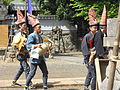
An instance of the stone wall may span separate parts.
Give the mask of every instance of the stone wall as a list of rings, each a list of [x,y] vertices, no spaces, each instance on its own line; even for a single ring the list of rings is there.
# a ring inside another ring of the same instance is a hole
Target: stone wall
[[[77,47],[76,49],[77,46],[75,45],[79,45],[77,43],[77,32],[72,30],[72,31],[63,32],[62,37],[60,40],[60,52],[64,52],[64,48],[65,46],[65,50],[66,52],[77,51]],[[42,33],[47,36],[52,40],[54,41],[55,45],[55,50],[58,51],[59,47],[58,43],[59,45],[59,43],[57,39],[55,41],[52,37],[55,37],[51,35],[53,34],[50,34],[53,32],[45,32],[47,33]],[[63,37],[63,41],[62,39]]]

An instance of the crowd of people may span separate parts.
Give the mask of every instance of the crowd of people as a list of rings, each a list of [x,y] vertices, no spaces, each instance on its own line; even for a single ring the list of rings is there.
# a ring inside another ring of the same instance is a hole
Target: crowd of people
[[[17,20],[15,23],[19,28],[19,33],[16,34],[13,39],[12,46],[18,51],[16,59],[19,60],[20,64],[20,67],[12,82],[12,85],[18,85],[17,81],[23,72],[25,72],[26,79],[26,83],[25,90],[28,90],[33,87],[32,79],[34,76],[36,72],[37,68],[37,65],[41,70],[43,75],[42,80],[43,78],[43,89],[46,90],[48,89],[47,85],[48,75],[48,71],[45,60],[43,55],[41,55],[37,58],[32,58],[30,52],[34,49],[38,48],[42,48],[40,43],[43,43],[43,39],[40,33],[41,33],[41,25],[39,21],[35,16],[31,14],[27,14],[29,20],[31,25],[32,25],[33,31],[29,36],[27,32],[27,27],[25,18],[22,14],[20,10],[17,10]],[[91,90],[96,90],[96,77],[95,64],[94,62],[95,58],[108,58],[103,54],[105,53],[105,49],[103,46],[103,41],[104,33],[106,33],[107,21],[106,23],[107,17],[105,5],[104,7],[100,23],[99,25],[97,17],[95,10],[92,8],[91,7],[88,14],[89,18],[89,33],[86,34],[83,39],[81,44],[81,48],[84,58],[84,63],[88,70],[87,76],[86,77],[84,86],[85,86],[84,90],[89,90],[89,85],[91,85]],[[27,62],[27,60],[28,58],[30,62],[30,67],[29,64]]]

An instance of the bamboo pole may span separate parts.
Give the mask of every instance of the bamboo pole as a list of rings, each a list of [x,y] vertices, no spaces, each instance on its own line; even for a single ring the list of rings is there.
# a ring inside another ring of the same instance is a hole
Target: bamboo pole
[[[27,0],[25,0],[25,14],[24,12],[25,16],[25,20],[27,17]]]
[[[111,58],[116,59],[118,59],[118,53],[119,47],[120,33],[120,20],[119,22],[120,18],[120,4],[119,2],[119,6],[118,17],[118,22],[116,26],[117,26],[117,28],[116,32],[117,30],[115,39],[114,43],[113,52],[113,57]],[[114,79],[116,66],[117,62],[115,61],[110,61],[110,70],[108,79],[107,90],[112,90],[113,89]]]

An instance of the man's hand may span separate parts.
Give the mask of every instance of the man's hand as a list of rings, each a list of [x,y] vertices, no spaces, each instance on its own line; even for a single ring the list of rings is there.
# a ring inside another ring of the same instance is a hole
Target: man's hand
[[[94,60],[94,57],[96,53],[96,51],[92,51],[89,59],[89,64],[93,64]]]
[[[87,67],[90,65],[86,64],[84,65]]]
[[[42,48],[41,44],[36,44],[38,45],[34,45],[33,48]]]
[[[39,43],[38,48],[42,48],[41,43],[40,45]]]

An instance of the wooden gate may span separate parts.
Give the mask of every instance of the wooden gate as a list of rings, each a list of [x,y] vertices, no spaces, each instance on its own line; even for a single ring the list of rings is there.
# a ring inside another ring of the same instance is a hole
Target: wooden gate
[[[0,47],[7,47],[8,43],[8,25],[0,25]]]

